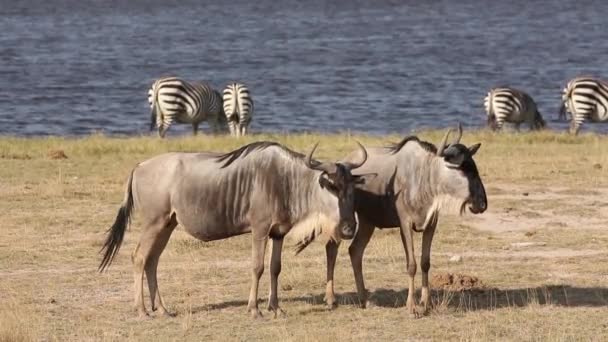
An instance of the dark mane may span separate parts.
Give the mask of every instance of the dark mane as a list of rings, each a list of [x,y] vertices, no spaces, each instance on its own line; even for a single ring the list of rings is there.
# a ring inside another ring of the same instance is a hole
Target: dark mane
[[[272,146],[276,146],[287,152],[295,157],[302,157],[303,155],[299,154],[276,142],[266,141],[258,141],[243,146],[235,150],[226,153],[216,157],[216,161],[221,163],[221,162],[225,163],[220,168],[224,168],[228,166],[238,159],[246,156],[252,152],[258,150],[262,150]]]
[[[424,141],[420,140],[417,136],[407,136],[399,142],[398,143],[394,143],[388,146],[388,148],[392,154],[394,154],[400,151],[403,146],[410,141],[414,141],[418,143],[422,148],[429,152],[436,154],[437,150],[436,146],[431,143]]]

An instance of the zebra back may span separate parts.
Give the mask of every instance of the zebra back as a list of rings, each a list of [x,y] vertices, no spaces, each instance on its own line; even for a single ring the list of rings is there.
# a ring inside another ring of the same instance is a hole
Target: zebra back
[[[585,120],[598,121],[608,121],[608,83],[599,79],[585,76],[586,77],[576,77],[568,82],[562,93],[562,102],[560,110],[560,119],[566,119],[566,112],[570,112],[571,116],[570,132],[576,134]]]

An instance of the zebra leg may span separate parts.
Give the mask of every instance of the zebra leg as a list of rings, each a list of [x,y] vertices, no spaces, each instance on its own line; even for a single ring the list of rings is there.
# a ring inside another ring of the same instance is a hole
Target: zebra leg
[[[575,116],[573,114],[570,124],[569,129],[569,133],[575,135],[575,136],[578,135],[582,122],[580,123],[575,120]]]
[[[233,121],[229,121],[229,125],[228,123],[230,134],[232,136],[238,136],[237,131],[236,123]]]
[[[158,134],[160,138],[164,138],[167,130],[168,130],[169,126],[164,126],[166,125],[162,124],[158,127]]]
[[[198,129],[199,123],[197,122],[192,124],[193,128],[193,134],[195,137],[198,133]]]

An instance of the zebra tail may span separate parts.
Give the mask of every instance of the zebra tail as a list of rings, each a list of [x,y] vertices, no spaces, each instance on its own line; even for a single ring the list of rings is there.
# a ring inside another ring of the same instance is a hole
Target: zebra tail
[[[570,84],[568,84],[567,88],[563,97],[562,98],[561,105],[559,111],[558,121],[567,121],[567,117],[566,112],[567,111],[566,104],[569,99],[570,99],[572,91],[574,87],[570,86]]]
[[[496,122],[496,118],[493,107],[493,103],[494,91],[492,90],[491,89],[488,95],[488,109],[487,126],[491,128],[492,130],[496,130],[496,126],[497,126]]]

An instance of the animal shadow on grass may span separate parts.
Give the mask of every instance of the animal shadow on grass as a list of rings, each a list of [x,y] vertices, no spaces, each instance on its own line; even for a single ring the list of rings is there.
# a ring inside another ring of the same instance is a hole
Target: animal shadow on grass
[[[554,305],[568,307],[595,307],[608,306],[608,288],[596,287],[575,287],[568,285],[547,285],[530,288],[504,289],[490,288],[455,291],[436,289],[431,290],[431,296],[435,309],[444,308],[456,311],[469,311],[492,310],[511,307],[524,307],[534,305]],[[404,289],[398,291],[381,288],[369,293],[369,300],[373,306],[388,308],[399,308],[405,306],[408,290]],[[219,310],[231,307],[247,307],[247,300],[236,300],[205,305],[193,308],[192,313],[213,310]],[[305,302],[312,305],[324,305],[323,294],[294,297],[283,297],[284,302]],[[359,306],[359,299],[354,291],[336,295],[338,304],[344,306]],[[261,309],[265,307],[265,300],[260,300]],[[322,311],[327,309],[323,307],[312,311]]]
[[[510,307],[524,307],[534,305],[554,305],[568,307],[595,307],[608,306],[608,288],[596,287],[573,287],[569,285],[545,285],[540,287],[508,289],[487,288],[456,291],[437,289],[431,290],[431,298],[435,308],[445,308],[457,311],[468,311],[491,310]],[[372,305],[383,307],[401,307],[405,306],[408,292],[407,288],[399,291],[381,288],[370,293],[369,297]],[[346,293],[339,297],[339,303],[358,305],[359,301],[356,293]]]

